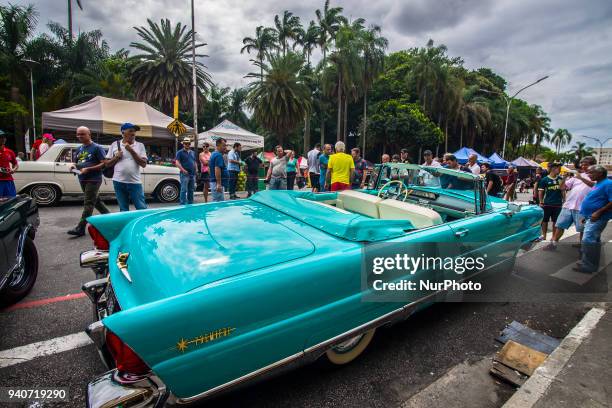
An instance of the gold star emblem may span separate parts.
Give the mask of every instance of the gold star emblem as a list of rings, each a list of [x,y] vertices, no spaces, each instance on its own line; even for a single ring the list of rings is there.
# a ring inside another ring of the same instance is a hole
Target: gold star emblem
[[[177,348],[180,352],[184,352],[187,349],[188,345],[187,341],[186,340],[182,338],[177,344],[176,346]]]

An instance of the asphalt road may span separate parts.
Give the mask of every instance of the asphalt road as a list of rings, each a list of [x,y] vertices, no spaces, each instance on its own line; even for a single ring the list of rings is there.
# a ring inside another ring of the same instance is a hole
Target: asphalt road
[[[588,304],[572,302],[550,303],[508,303],[440,303],[391,328],[379,330],[365,354],[348,366],[334,369],[319,363],[301,368],[278,377],[209,401],[205,406],[266,407],[381,407],[396,406],[438,378],[453,366],[466,360],[490,355],[501,347],[494,339],[507,323],[516,320],[555,337],[563,337],[587,310]],[[40,261],[39,276],[33,291],[23,302],[43,300],[43,304],[19,309],[0,311],[0,351],[80,332],[92,321],[90,301],[84,297],[44,304],[45,299],[80,293],[81,284],[94,278],[91,271],[78,267],[79,252],[92,248],[90,237],[71,238],[65,232],[77,222],[81,209],[78,203],[70,202],[56,208],[40,208],[41,225],[36,240]],[[104,370],[93,344],[0,369],[0,386],[39,387],[69,387],[70,401],[61,406],[84,407],[86,383]],[[533,261],[546,265],[546,256],[537,255]],[[118,207],[111,205],[113,212]]]

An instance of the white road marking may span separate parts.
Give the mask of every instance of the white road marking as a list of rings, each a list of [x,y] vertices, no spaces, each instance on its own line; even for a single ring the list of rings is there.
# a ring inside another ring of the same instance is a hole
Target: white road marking
[[[37,358],[51,355],[83,347],[93,343],[86,333],[80,332],[61,337],[34,343],[23,346],[13,348],[8,350],[0,351],[0,368],[3,368],[33,360]]]

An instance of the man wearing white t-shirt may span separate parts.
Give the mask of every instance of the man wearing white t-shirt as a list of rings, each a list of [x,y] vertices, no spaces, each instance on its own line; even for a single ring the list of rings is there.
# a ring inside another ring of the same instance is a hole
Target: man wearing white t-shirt
[[[481,170],[480,166],[477,162],[477,155],[475,154],[471,154],[468,159],[468,163],[467,161],[466,166],[474,175],[479,175]]]
[[[129,211],[129,202],[131,200],[137,210],[147,208],[144,196],[144,192],[141,180],[141,168],[145,167],[147,163],[147,157],[145,148],[142,143],[135,141],[135,132],[141,130],[139,126],[128,123],[124,123],[121,127],[121,131],[123,136],[122,140],[112,143],[106,155],[106,167],[114,166],[113,184],[117,200],[121,211]]]

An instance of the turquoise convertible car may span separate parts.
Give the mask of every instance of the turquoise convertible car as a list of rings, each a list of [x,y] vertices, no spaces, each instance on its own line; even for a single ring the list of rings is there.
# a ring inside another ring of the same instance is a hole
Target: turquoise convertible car
[[[496,254],[494,266],[511,265],[517,250],[538,238],[542,212],[540,207],[507,202],[487,195],[481,177],[453,170],[406,164],[377,165],[366,190],[316,194],[300,191],[261,191],[248,199],[102,215],[89,218],[89,231],[96,248],[81,254],[81,266],[94,269],[98,278],[82,287],[94,304],[95,322],[86,329],[110,370],[88,384],[88,407],[151,407],[191,403],[288,368],[323,357],[335,364],[347,364],[364,351],[378,327],[395,323],[435,301],[440,292],[413,294],[405,302],[365,300],[362,276],[364,249],[381,244],[406,245],[416,242],[452,243],[462,251],[488,251]]]

